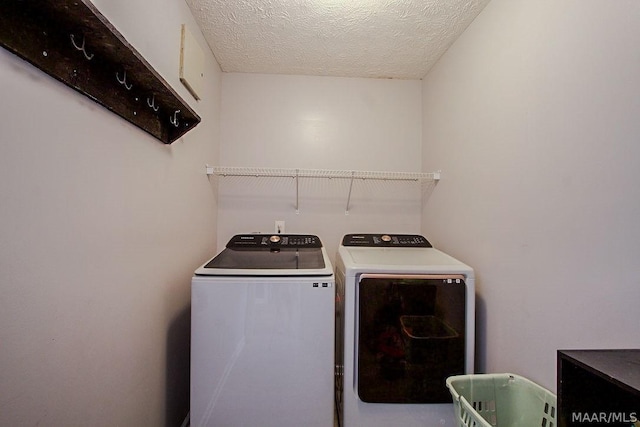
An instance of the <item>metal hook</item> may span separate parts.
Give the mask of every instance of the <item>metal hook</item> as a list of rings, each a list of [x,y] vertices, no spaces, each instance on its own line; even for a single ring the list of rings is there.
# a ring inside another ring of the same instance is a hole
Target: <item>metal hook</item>
[[[87,60],[91,60],[94,56],[94,54],[88,54],[85,49],[85,39],[83,36],[82,46],[79,46],[76,44],[74,34],[70,34],[70,38],[73,45],[76,49],[83,52],[83,54]]]
[[[155,104],[155,95],[153,95],[152,100],[150,103],[148,96],[147,99],[147,105],[155,111],[157,112],[159,110],[159,106]]]
[[[116,72],[116,77],[119,83],[123,85],[127,90],[131,90],[131,89],[133,86],[133,84],[131,84],[127,85],[126,78],[126,69],[124,72],[124,77],[121,79],[120,80],[119,73],[120,72]]]
[[[174,114],[174,116],[169,118],[170,123],[176,127],[180,126],[178,121],[177,114],[182,110],[176,110]]]

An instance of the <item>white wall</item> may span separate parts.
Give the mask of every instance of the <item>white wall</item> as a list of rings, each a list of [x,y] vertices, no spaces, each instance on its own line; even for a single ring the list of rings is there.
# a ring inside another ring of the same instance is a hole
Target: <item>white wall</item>
[[[637,42],[640,38],[640,3],[631,1],[529,1],[493,0],[423,81],[423,169],[443,169],[443,178],[426,205],[423,215],[423,231],[440,247],[475,267],[478,276],[480,370],[520,373],[555,391],[556,349],[568,348],[631,348],[639,346],[640,256],[640,172],[638,168],[640,123],[640,55]]]
[[[221,166],[253,166],[257,167],[420,172],[421,168],[421,81],[243,74],[225,73],[223,77],[220,161]],[[420,185],[369,181],[354,183],[349,215],[345,215],[349,185],[347,180],[301,180],[299,191],[299,214],[295,213],[296,195],[295,180],[288,178],[219,178],[218,244],[221,248],[233,234],[251,232],[274,232],[274,220],[285,220],[287,233],[318,233],[332,257],[343,234],[350,232],[420,232],[421,190]]]
[[[141,130],[0,48],[0,232],[0,425],[99,426],[141,426],[180,425],[188,410],[189,374],[189,314],[190,280],[193,270],[215,251],[216,188],[206,177],[204,164],[217,162],[220,91],[220,70],[211,53],[206,55],[207,87],[201,102],[194,101],[178,80],[180,24],[186,21],[207,49],[184,2],[165,0],[150,7],[148,0],[95,1],[96,5],[144,57],[202,117],[202,123],[168,147]]]

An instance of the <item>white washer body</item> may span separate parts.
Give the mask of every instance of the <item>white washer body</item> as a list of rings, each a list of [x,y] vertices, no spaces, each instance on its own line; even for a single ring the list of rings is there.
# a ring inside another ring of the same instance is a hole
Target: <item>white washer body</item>
[[[275,427],[327,427],[333,424],[334,340],[334,326],[335,294],[333,271],[325,250],[321,248],[324,267],[300,270],[280,269],[253,269],[233,268],[207,269],[206,264],[199,268],[192,280],[191,403],[190,421],[192,426],[238,427],[270,426]]]
[[[446,403],[431,404],[413,403],[371,403],[362,401],[358,395],[357,380],[357,371],[358,285],[363,275],[449,275],[454,274],[463,276],[466,286],[465,297],[466,301],[465,318],[465,354],[464,369],[466,373],[473,373],[474,369],[475,294],[473,269],[450,256],[434,248],[410,247],[346,247],[341,244],[336,259],[336,284],[339,300],[337,309],[338,317],[343,316],[342,320],[337,318],[337,352],[343,354],[343,367],[337,366],[337,372],[342,372],[342,378],[337,377],[338,416],[341,421],[341,427],[423,427],[456,426],[453,405]],[[341,332],[339,325],[343,320],[345,326]]]

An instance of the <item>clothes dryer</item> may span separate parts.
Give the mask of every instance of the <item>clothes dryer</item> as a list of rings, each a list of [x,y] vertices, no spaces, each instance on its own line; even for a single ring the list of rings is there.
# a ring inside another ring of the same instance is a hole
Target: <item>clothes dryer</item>
[[[312,235],[268,235],[248,234],[234,236],[222,252],[196,270],[192,283],[191,332],[191,425],[222,427],[326,427],[333,425],[334,415],[333,387],[334,373],[334,278],[331,264],[319,237]]]
[[[425,237],[418,235],[350,234],[343,237],[336,259],[336,407],[341,427],[431,427],[456,425],[451,398],[445,384],[447,376],[474,372],[474,313],[475,301],[473,268],[432,247]]]

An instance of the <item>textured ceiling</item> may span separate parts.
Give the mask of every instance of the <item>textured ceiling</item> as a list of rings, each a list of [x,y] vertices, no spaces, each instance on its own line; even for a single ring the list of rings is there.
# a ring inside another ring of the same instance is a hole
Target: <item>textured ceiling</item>
[[[222,70],[228,72],[317,75],[328,76],[414,79],[423,78],[438,59],[485,7],[489,0],[186,0]]]

